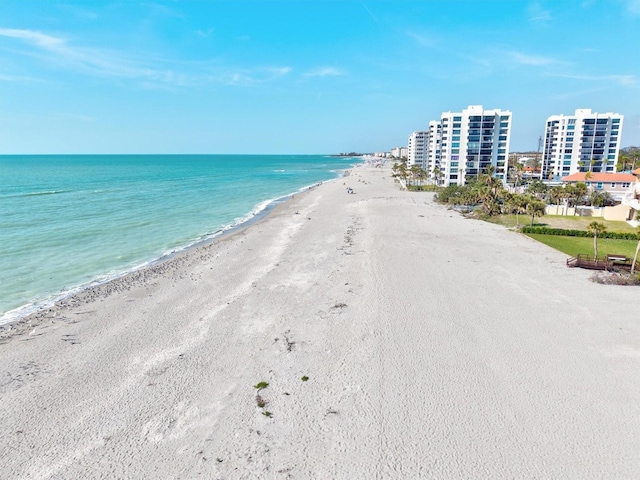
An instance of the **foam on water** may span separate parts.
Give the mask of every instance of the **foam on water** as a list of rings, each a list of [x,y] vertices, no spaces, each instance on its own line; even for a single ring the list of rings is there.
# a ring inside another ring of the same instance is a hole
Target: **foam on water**
[[[13,321],[90,286],[103,283],[145,266],[159,259],[216,237],[263,214],[274,204],[317,184],[337,177],[341,171],[360,161],[352,158],[302,155],[85,155],[77,156],[0,156],[0,169],[3,173],[0,193],[0,323]]]

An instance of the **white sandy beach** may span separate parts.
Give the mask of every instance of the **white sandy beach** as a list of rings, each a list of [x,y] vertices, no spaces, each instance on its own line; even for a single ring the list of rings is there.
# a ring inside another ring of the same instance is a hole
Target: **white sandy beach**
[[[132,478],[137,479],[375,479],[640,478],[640,324],[637,289],[590,283],[589,272],[565,267],[565,255],[502,227],[465,218],[433,202],[431,194],[400,191],[388,169],[360,167],[345,178],[319,186],[276,208],[267,218],[223,239],[73,298],[29,324],[17,325],[0,333],[0,479]],[[270,384],[259,393],[268,404],[259,409],[254,385],[262,381]]]

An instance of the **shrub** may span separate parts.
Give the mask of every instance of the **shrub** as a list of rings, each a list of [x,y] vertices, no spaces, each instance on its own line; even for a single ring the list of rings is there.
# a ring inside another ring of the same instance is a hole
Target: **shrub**
[[[575,230],[544,227],[537,227],[526,226],[522,227],[522,233],[563,236],[574,237],[592,237],[592,234],[585,230]],[[626,240],[637,240],[638,236],[634,233],[610,232],[603,232],[598,235],[598,238],[604,238]]]

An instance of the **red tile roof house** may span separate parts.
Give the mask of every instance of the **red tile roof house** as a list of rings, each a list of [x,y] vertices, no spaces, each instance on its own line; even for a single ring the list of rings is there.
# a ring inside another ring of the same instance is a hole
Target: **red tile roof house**
[[[563,184],[574,184],[578,182],[582,182],[586,184],[590,191],[595,190],[608,192],[614,200],[621,204],[611,207],[606,207],[602,209],[592,209],[591,215],[595,216],[602,216],[606,219],[611,220],[622,220],[629,221],[634,219],[636,215],[636,211],[640,209],[640,203],[638,199],[640,195],[640,179],[633,174],[623,173],[615,173],[579,172],[562,178]]]

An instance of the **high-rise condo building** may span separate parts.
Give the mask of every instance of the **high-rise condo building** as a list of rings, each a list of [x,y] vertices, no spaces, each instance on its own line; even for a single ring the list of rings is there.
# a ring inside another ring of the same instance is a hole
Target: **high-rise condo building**
[[[589,109],[577,109],[574,115],[569,116],[559,115],[553,115],[548,118],[546,123],[543,152],[542,167],[542,179],[558,179],[579,172],[597,172],[608,173],[615,172],[619,150],[623,119],[623,115],[615,113],[605,113],[601,114],[593,112]]]
[[[439,144],[437,144],[433,167],[429,165],[432,178],[434,167],[438,169],[438,184],[446,186],[453,184],[462,185],[488,171],[488,167],[493,167],[493,175],[506,183],[507,161],[508,157],[512,115],[510,111],[505,111],[497,109],[486,110],[480,105],[472,105],[460,112],[443,112],[439,123],[438,136]]]
[[[440,154],[439,150],[440,142],[441,126],[439,121],[433,120],[429,122],[427,140],[427,160],[425,169],[429,177],[433,177],[434,168],[440,168]]]
[[[428,141],[428,131],[415,131],[408,137],[408,160],[407,162],[408,166],[416,165],[424,169],[428,168],[427,167]]]

